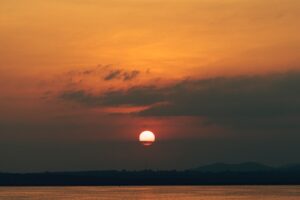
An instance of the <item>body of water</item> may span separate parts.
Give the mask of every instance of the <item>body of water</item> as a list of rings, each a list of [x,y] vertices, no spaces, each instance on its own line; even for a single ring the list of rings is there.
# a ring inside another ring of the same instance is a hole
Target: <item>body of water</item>
[[[88,200],[93,200],[100,199],[115,200],[119,199],[126,200],[175,200],[173,199],[182,200],[259,200],[300,200],[300,186],[132,186],[126,187],[122,186],[118,187],[101,186],[97,187],[0,187],[0,199],[7,200]]]

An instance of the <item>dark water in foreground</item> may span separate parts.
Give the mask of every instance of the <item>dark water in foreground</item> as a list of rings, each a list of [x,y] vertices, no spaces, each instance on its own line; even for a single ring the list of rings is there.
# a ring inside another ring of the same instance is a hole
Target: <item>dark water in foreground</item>
[[[158,200],[162,199],[171,200],[175,199],[180,200],[239,200],[300,200],[300,186],[153,186],[109,187],[103,187],[98,187],[0,187],[0,200],[41,200],[39,199],[47,200],[90,200],[101,199],[114,200],[118,199],[127,200]]]

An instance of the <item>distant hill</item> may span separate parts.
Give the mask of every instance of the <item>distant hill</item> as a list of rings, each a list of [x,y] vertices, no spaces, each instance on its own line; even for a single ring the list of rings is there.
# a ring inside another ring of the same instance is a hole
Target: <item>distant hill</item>
[[[300,164],[289,164],[291,165],[286,165],[282,166],[279,168],[278,169],[285,171],[300,171]]]
[[[219,163],[217,163],[201,166],[190,170],[196,171],[203,172],[246,172],[269,171],[276,170],[277,168],[254,162],[247,162],[243,163],[235,164]]]

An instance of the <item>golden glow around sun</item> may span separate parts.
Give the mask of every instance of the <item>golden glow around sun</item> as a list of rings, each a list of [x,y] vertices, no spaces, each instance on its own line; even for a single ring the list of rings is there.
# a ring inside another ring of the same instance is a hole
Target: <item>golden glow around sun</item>
[[[155,136],[153,132],[149,131],[143,131],[139,136],[139,141],[145,146],[150,146],[154,141],[155,143]]]

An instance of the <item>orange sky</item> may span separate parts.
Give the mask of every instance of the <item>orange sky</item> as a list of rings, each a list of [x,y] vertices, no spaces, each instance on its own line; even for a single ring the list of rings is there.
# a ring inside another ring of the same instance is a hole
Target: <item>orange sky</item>
[[[1,2],[0,11],[0,64],[1,80],[5,85],[0,86],[4,96],[20,95],[40,91],[39,81],[53,79],[57,76],[62,76],[69,71],[89,69],[101,65],[111,65],[121,69],[132,69],[151,72],[146,79],[151,81],[156,78],[166,80],[190,77],[204,78],[210,76],[218,76],[280,71],[298,68],[300,52],[300,37],[299,15],[300,2],[296,0],[268,0],[264,1],[256,0],[249,1],[243,0],[169,0],[162,1],[152,0],[114,0],[110,1],[76,0],[62,0],[58,1],[48,0],[39,1],[35,0],[12,0]],[[97,88],[103,83],[95,82],[92,77],[89,82]]]
[[[211,73],[216,74],[264,71],[286,67],[292,69],[299,56],[299,12],[300,2],[296,0],[268,0],[264,1],[256,0],[249,1],[241,0],[169,0],[162,1],[152,0],[141,0],[83,1],[79,0],[73,1],[63,0],[59,1],[47,0],[40,1],[34,0],[1,1],[0,19],[1,35],[0,39],[1,65],[5,68],[24,70],[28,72],[57,72],[76,67],[93,66],[99,64],[108,64],[119,65],[126,68],[145,69],[150,68],[158,72],[166,73],[170,76],[177,76],[181,73],[188,75],[196,73],[204,76]]]

